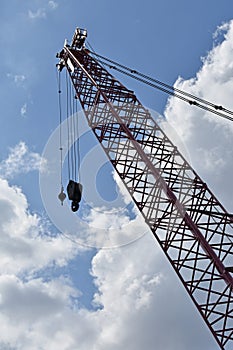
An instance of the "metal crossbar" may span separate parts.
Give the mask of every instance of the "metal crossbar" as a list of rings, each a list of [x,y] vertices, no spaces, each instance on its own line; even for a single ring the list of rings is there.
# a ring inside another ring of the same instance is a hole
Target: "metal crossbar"
[[[90,126],[126,187],[131,196],[173,267],[215,338],[221,349],[229,350],[233,348],[233,278],[227,267],[233,266],[233,235],[232,218],[198,175],[179,152],[177,148],[168,138],[153,118],[148,110],[143,107],[133,92],[129,90],[118,81],[84,49],[80,50],[74,47],[64,46],[62,58],[72,80],[75,90]]]

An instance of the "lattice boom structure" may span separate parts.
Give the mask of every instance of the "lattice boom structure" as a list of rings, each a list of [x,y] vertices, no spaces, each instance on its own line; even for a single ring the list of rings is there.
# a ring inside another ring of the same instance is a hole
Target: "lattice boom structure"
[[[84,49],[80,49],[73,44],[72,46],[65,45],[60,54],[60,68],[65,65],[72,80],[76,94],[79,99],[89,124],[140,211],[193,301],[213,334],[221,349],[233,349],[233,279],[229,268],[233,266],[233,232],[232,217],[211,192],[206,185],[183,157],[154,120],[148,110],[144,108],[135,95],[118,81],[105,69]]]

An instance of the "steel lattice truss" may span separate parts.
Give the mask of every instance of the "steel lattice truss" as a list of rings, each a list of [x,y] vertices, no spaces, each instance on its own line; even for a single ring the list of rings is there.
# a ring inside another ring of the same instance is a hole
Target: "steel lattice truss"
[[[218,343],[221,349],[233,349],[233,282],[232,275],[226,267],[233,266],[233,253],[232,248],[233,236],[232,217],[227,212],[161,129],[147,109],[143,107],[134,94],[113,77],[85,50],[78,50],[73,46],[65,46],[61,54],[61,61],[67,68],[89,124],[125,185],[144,218],[198,309]]]

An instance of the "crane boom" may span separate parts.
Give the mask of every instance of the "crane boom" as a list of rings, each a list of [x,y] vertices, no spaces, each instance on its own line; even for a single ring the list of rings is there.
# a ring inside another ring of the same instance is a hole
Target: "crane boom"
[[[233,256],[233,219],[203,181],[179,152],[177,148],[169,139],[146,108],[142,105],[133,92],[125,87],[102,66],[98,62],[79,42],[78,38],[74,36],[71,46],[65,45],[59,56],[60,57],[59,70],[64,66],[68,71],[78,98],[90,126],[141,213],[184,286],[206,323],[215,338],[221,349],[230,350],[233,345],[233,280],[232,276]]]

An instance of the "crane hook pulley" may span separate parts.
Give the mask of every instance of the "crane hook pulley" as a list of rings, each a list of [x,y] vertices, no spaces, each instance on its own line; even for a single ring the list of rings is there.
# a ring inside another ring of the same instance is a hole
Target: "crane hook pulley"
[[[66,198],[66,194],[64,193],[64,189],[62,185],[61,190],[61,191],[58,196],[58,197],[61,202],[61,205],[63,205],[63,203]]]

